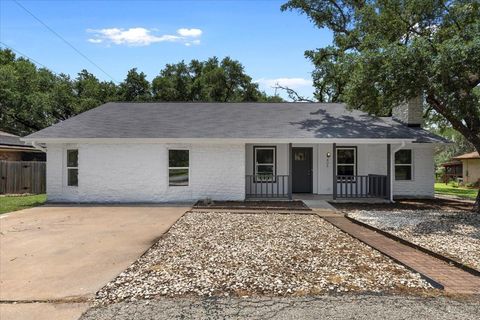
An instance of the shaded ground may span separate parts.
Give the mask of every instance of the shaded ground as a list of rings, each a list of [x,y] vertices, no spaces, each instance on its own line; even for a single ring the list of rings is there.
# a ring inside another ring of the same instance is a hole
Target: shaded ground
[[[46,200],[46,194],[42,194],[40,195],[26,195],[4,196],[0,196],[0,214],[15,211],[37,206],[44,204]]]
[[[182,217],[149,251],[115,279],[97,293],[97,302],[104,303],[142,299],[156,299],[163,296],[253,296],[315,295],[321,293],[355,291],[361,292],[414,291],[432,288],[418,274],[410,271],[384,256],[377,251],[347,235],[314,214],[237,214],[214,212],[191,212]]]
[[[277,201],[274,200],[270,201],[215,201],[209,204],[204,203],[203,201],[199,201],[195,204],[193,208],[204,209],[228,209],[233,210],[238,209],[261,210],[273,210],[277,209],[286,210],[311,210],[304,203],[303,201]]]
[[[471,203],[459,201],[443,199],[410,199],[408,200],[399,200],[392,204],[390,203],[371,203],[373,204],[365,203],[332,203],[333,206],[339,210],[347,212],[359,210],[376,211],[403,210],[432,210],[455,211],[469,211],[473,208]]]
[[[402,296],[347,295],[339,296],[322,296],[314,298],[295,298],[217,299],[163,299],[145,302],[141,301],[130,303],[120,303],[91,309],[82,316],[81,320],[108,320],[112,319],[121,320],[180,319],[297,319],[356,319],[360,320],[383,319],[395,320],[414,319],[422,320],[427,319],[443,320],[452,319],[476,319],[480,313],[480,299],[458,300],[443,297],[429,298]]]

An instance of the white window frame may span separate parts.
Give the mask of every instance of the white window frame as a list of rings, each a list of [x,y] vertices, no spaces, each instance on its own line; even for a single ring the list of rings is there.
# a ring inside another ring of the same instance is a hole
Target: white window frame
[[[177,148],[173,147],[167,149],[167,175],[168,187],[170,188],[189,187],[190,185],[191,171],[190,167],[191,159],[191,150],[188,148]],[[188,151],[188,160],[189,166],[187,167],[170,167],[170,159],[169,157],[170,151]],[[170,170],[172,169],[187,169],[188,173],[188,184],[186,185],[171,185],[170,182]]]
[[[276,147],[274,146],[254,146],[253,151],[254,149],[254,173],[255,181],[257,180],[258,170],[258,166],[271,166],[273,167],[272,174],[273,175],[272,179],[274,183],[276,179]],[[257,150],[272,150],[273,152],[273,162],[271,163],[258,163],[257,158]],[[259,179],[259,181],[261,180],[263,179]]]
[[[401,149],[396,152],[407,150],[409,150],[411,155],[410,164],[396,164],[395,161],[395,153],[393,158],[394,166],[394,170],[393,172],[395,181],[413,181],[414,179],[414,150],[412,149]],[[410,166],[410,179],[397,179],[396,176],[396,168],[397,166],[401,167],[402,166]]]
[[[355,147],[336,147],[336,166],[335,171],[337,176],[339,175],[338,172],[338,167],[341,166],[352,166],[353,164],[353,169],[354,173],[353,176],[357,176],[357,148]],[[338,161],[339,157],[338,156],[338,151],[340,150],[353,150],[354,152],[354,162],[350,164],[339,164]]]
[[[77,188],[79,184],[79,149],[77,148],[67,148],[65,152],[65,156],[66,178],[66,186],[70,188]],[[68,155],[69,151],[77,151],[77,165],[76,167],[72,167],[68,165]],[[77,171],[77,185],[71,185],[70,186],[68,176],[69,178],[69,170],[71,170],[72,169],[76,169]]]

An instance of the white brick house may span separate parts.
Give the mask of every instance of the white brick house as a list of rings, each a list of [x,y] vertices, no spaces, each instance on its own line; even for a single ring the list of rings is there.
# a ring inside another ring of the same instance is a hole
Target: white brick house
[[[343,104],[297,103],[266,104],[258,103],[108,103],[28,136],[24,139],[47,151],[47,192],[49,201],[58,202],[165,202],[192,201],[208,197],[217,200],[243,200],[247,198],[289,198],[294,193],[310,193],[338,199],[413,197],[432,197],[434,180],[433,147],[444,140],[420,128],[416,117],[404,105],[401,113],[406,119],[376,118],[357,111],[348,111]]]

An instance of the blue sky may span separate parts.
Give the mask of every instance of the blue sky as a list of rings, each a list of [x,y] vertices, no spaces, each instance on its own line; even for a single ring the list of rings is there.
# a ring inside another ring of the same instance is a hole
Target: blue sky
[[[311,78],[312,64],[304,56],[304,51],[325,46],[331,43],[331,32],[314,27],[307,17],[295,12],[280,12],[280,5],[286,1],[200,1],[19,1],[21,4],[103,69],[116,81],[122,81],[129,69],[136,67],[147,74],[149,79],[154,78],[165,64],[194,59],[203,60],[212,56],[222,57],[229,56],[240,61],[249,75],[268,93],[273,93],[272,85],[278,81],[295,89],[305,96],[312,96]],[[56,72],[62,72],[75,76],[80,70],[85,68],[104,81],[110,78],[81,56],[21,8],[14,1],[0,0],[0,41],[34,59]]]

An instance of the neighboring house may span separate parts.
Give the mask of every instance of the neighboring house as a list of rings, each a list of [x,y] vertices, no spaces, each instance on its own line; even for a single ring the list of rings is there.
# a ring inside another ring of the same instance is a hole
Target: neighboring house
[[[453,160],[461,161],[463,170],[463,182],[468,184],[473,183],[480,183],[480,157],[478,152],[472,152],[468,153],[453,158]]]
[[[422,118],[421,101],[413,100],[395,110],[394,117],[374,117],[359,111],[348,111],[344,104],[308,103],[109,103],[27,136],[24,140],[46,146],[48,158],[47,165],[47,192],[49,201],[100,202],[149,202],[190,201],[209,197],[214,200],[240,200],[256,198],[290,198],[293,193],[312,193],[335,199],[411,197],[434,197],[434,145],[447,141],[420,128]]]
[[[40,150],[36,149],[31,145],[20,140],[20,137],[6,132],[0,131],[0,160],[13,161],[46,161],[46,154]]]
[[[452,161],[440,164],[444,167],[444,171],[442,179],[445,182],[443,183],[447,183],[452,180],[457,181],[463,181],[463,166],[461,161],[457,160],[452,160]]]

